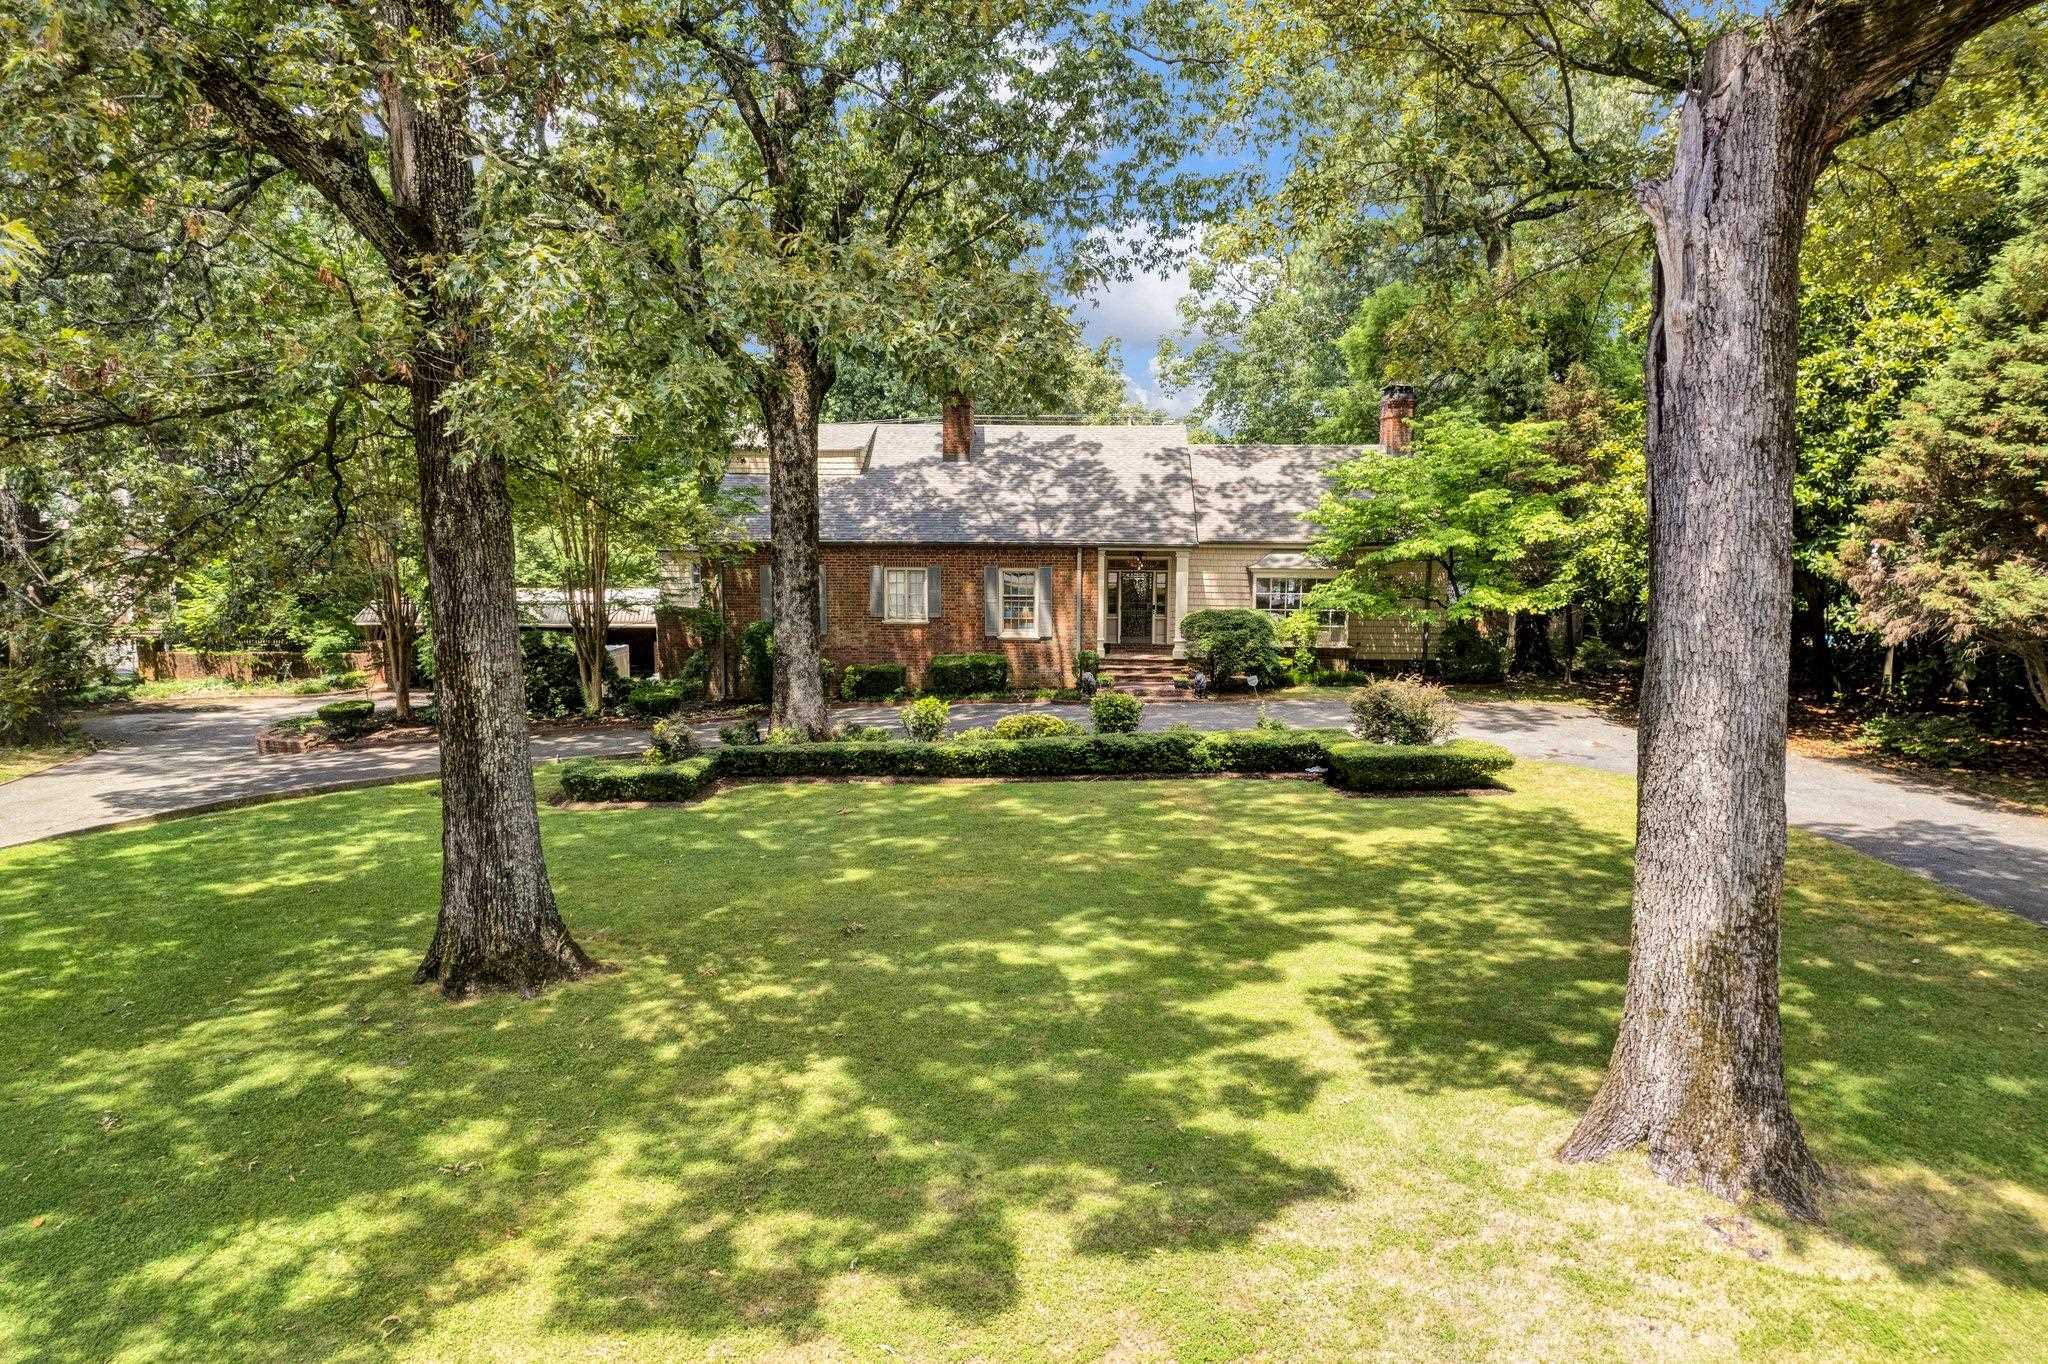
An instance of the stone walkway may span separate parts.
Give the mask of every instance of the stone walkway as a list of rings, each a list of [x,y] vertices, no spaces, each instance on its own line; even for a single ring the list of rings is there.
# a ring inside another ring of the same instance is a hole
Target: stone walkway
[[[426,744],[257,757],[256,733],[282,717],[309,712],[318,701],[263,698],[102,712],[85,721],[102,750],[0,787],[0,847],[155,816],[437,772],[438,751]],[[1923,782],[1842,762],[1792,756],[1787,766],[1790,822],[2048,926],[2048,820],[2015,812]],[[1498,742],[1520,756],[1632,774],[1635,763],[1634,731],[1579,706],[1485,701],[1462,707],[1460,733]],[[636,752],[646,741],[641,730],[614,729],[538,735],[533,743],[537,759]],[[1246,703],[1210,701],[1148,706],[1143,727],[1155,730],[1182,721],[1208,730],[1246,727],[1256,715]],[[1335,698],[1271,703],[1271,713],[1293,725],[1343,725],[1346,703]],[[1020,710],[1050,711],[1086,725],[1086,707],[962,704],[954,706],[954,728],[983,725]],[[842,718],[896,727],[892,708],[875,706],[842,709]],[[715,723],[696,727],[702,739],[715,740]]]

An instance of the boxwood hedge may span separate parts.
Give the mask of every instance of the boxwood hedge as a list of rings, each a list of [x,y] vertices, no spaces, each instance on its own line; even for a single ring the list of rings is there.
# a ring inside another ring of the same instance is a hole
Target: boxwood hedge
[[[583,801],[684,801],[701,793],[720,778],[871,777],[1037,777],[1305,771],[1323,766],[1334,784],[1353,790],[1444,790],[1482,785],[1514,761],[1504,749],[1468,739],[1427,747],[1371,744],[1352,740],[1340,730],[1230,731],[1209,733],[1177,730],[1135,734],[1050,736],[1011,740],[991,738],[971,743],[835,742],[731,746],[677,763],[659,764],[582,759],[565,765],[562,788],[567,798]]]
[[[716,781],[720,762],[717,754],[706,754],[671,763],[658,763],[577,759],[563,765],[562,792],[571,800],[596,802],[683,801],[698,795]]]
[[[1398,745],[1349,740],[1328,744],[1329,781],[1345,789],[1365,791],[1458,789],[1486,785],[1491,776],[1513,766],[1513,757],[1500,746],[1475,740],[1459,739],[1436,745]]]

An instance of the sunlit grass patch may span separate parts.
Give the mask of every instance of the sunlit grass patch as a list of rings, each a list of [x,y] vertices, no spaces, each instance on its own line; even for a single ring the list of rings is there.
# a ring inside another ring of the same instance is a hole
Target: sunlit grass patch
[[[1838,1185],[1822,1232],[1657,1184],[1635,1158],[1567,1169],[1550,1157],[1599,1078],[1626,971],[1630,784],[1592,772],[1527,764],[1499,797],[1359,800],[1299,781],[740,786],[696,807],[544,813],[552,873],[572,928],[619,971],[544,996],[452,1006],[408,984],[434,915],[439,833],[431,783],[354,792],[0,851],[0,1356],[43,1359],[564,1358],[949,1358],[2022,1357],[2048,1334],[2048,1036],[2039,1021],[2048,952],[2041,930],[1819,840],[1795,835],[1786,917],[1786,1037],[1796,1105]]]

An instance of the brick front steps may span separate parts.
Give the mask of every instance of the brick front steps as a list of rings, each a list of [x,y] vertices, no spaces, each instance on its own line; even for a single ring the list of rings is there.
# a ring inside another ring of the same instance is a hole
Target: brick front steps
[[[1111,645],[1102,657],[1102,671],[1111,675],[1116,689],[1128,692],[1146,701],[1170,701],[1187,699],[1191,694],[1174,686],[1174,678],[1187,672],[1186,662],[1173,659],[1168,649],[1126,649]]]

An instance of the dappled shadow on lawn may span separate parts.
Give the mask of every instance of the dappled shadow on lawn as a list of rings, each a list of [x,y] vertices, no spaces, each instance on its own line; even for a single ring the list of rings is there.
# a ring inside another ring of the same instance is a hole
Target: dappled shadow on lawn
[[[1937,1280],[1968,1271],[2048,1294],[2048,1055],[2037,1002],[2048,979],[2048,939],[1995,911],[1961,903],[1918,877],[1862,859],[1794,830],[1786,896],[1783,1003],[1788,1074],[1796,1112],[1835,1182],[1826,1235],[1879,1255],[1906,1281]],[[1377,1083],[1425,1093],[1496,1089],[1577,1113],[1593,1096],[1613,1042],[1629,962],[1629,848],[1579,825],[1562,804],[1548,811],[1476,809],[1461,822],[1460,837],[1417,872],[1419,909],[1405,919],[1409,940],[1334,984],[1308,991],[1311,1004],[1349,1039]],[[1793,1246],[1804,1244],[1810,1229],[1757,1208]],[[1513,896],[1474,894],[1474,888],[1507,884]]]
[[[1020,1303],[1035,1246],[1115,1259],[1244,1245],[1297,1206],[1351,1194],[1339,1170],[1276,1151],[1259,1124],[1308,1109],[1331,1074],[1306,1035],[1328,1024],[1372,1084],[1424,1093],[1497,1091],[1571,1112],[1589,1096],[1611,1040],[1627,954],[1627,842],[1556,795],[1364,801],[1282,781],[984,786],[748,787],[687,808],[546,815],[550,860],[571,927],[619,972],[545,996],[453,1007],[406,984],[432,922],[439,822],[430,790],[367,792],[0,854],[0,1011],[15,1063],[0,1084],[0,1288],[28,1309],[17,1345],[33,1358],[86,1359],[122,1352],[290,1359],[403,1344],[493,1298],[492,1330],[703,1339],[749,1329],[794,1342],[817,1334],[835,1292],[866,1285],[972,1326]],[[2043,950],[1904,875],[1885,881],[1878,916],[1865,877],[1894,875],[1799,839],[1788,927],[1788,1042],[1801,1116],[1846,1185],[1831,1234],[1880,1253],[1906,1277],[1978,1272],[2038,1286],[2048,1180],[2039,1034],[2020,1006],[2043,982]]]

